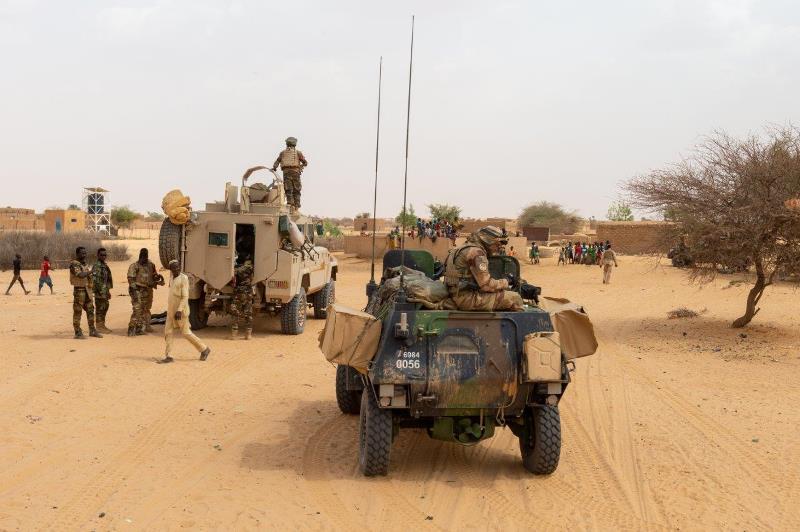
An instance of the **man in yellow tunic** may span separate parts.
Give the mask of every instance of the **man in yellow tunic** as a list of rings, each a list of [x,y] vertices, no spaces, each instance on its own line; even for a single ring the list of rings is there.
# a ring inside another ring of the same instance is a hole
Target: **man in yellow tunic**
[[[171,357],[173,342],[173,337],[176,332],[180,332],[197,350],[200,354],[200,360],[205,361],[210,353],[210,348],[205,345],[191,330],[189,322],[189,307],[188,303],[189,287],[189,279],[181,270],[180,264],[176,259],[169,262],[169,268],[172,274],[168,292],[167,313],[165,327],[165,357],[157,362],[162,363],[170,363],[175,360]]]

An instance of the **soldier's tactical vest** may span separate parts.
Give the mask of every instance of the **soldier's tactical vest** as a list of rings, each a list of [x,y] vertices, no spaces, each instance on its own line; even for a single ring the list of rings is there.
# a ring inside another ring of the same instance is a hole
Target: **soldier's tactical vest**
[[[147,264],[143,265],[137,262],[135,265],[136,270],[135,281],[136,285],[144,287],[152,287],[154,280],[154,266],[149,261]]]
[[[471,272],[464,252],[471,248],[483,249],[470,241],[458,248],[454,249],[449,252],[445,264],[445,284],[449,287],[457,287],[464,290],[466,284],[475,284],[475,280]]]
[[[300,166],[300,162],[298,154],[296,148],[288,147],[281,152],[280,162],[283,169],[287,168],[298,167]]]
[[[89,277],[78,277],[74,272],[75,267],[77,264],[77,269],[83,272],[87,272],[91,269],[87,264],[83,264],[78,261],[73,261],[70,267],[70,284],[77,288],[87,288],[89,285]]]

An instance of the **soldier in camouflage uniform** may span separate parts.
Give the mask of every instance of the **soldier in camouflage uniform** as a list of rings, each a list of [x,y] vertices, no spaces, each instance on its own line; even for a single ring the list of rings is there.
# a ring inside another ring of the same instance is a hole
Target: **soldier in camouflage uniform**
[[[92,276],[93,292],[96,310],[96,329],[102,333],[111,333],[112,331],[106,327],[105,321],[109,306],[109,300],[111,297],[111,290],[113,287],[113,281],[111,271],[106,262],[107,253],[105,248],[100,248],[97,252],[97,260],[92,268]]]
[[[241,264],[236,267],[234,277],[234,294],[230,309],[233,319],[231,327],[231,339],[234,340],[238,339],[238,334],[239,322],[243,322],[245,326],[245,339],[250,340],[252,336],[253,310],[254,297],[252,285],[254,271],[252,263],[248,256],[244,258]]]
[[[491,226],[482,228],[471,235],[463,245],[450,251],[447,258],[445,268],[445,281],[451,298],[455,303],[459,310],[476,310],[483,311],[504,310],[523,311],[523,302],[519,293],[509,290],[509,279],[494,279],[490,276],[488,256],[499,254],[506,242],[501,229]]]
[[[71,262],[69,267],[70,275],[70,283],[74,287],[73,294],[73,325],[76,339],[85,339],[81,327],[81,317],[84,310],[86,314],[89,331],[89,335],[93,337],[102,338],[102,336],[95,328],[95,323],[94,308],[92,300],[92,272],[90,267],[86,263],[87,253],[85,248],[81,246],[76,249],[76,259]]]
[[[286,142],[287,148],[279,153],[278,157],[274,163],[272,170],[275,171],[280,166],[283,173],[283,177],[284,187],[288,204],[296,210],[299,210],[301,201],[301,174],[308,163],[301,151],[296,149],[297,141],[296,137],[287,137]]]
[[[164,278],[157,273],[155,265],[149,259],[149,254],[147,248],[141,248],[138,260],[130,265],[127,275],[132,306],[132,313],[128,329],[128,336],[140,335],[153,330],[150,324],[154,288],[158,285],[164,285]]]

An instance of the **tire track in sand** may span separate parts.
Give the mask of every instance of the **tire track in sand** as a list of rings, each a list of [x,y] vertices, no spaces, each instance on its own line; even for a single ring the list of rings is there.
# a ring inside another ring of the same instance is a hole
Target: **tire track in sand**
[[[46,528],[57,530],[69,530],[77,528],[83,523],[89,521],[96,512],[116,491],[121,483],[139,466],[146,461],[148,455],[162,444],[164,438],[173,428],[173,422],[185,416],[191,405],[209,396],[212,391],[234,373],[259,357],[253,356],[234,355],[226,358],[198,380],[185,386],[181,399],[169,407],[165,413],[137,435],[134,442],[123,451],[109,461],[109,467],[97,474],[60,508],[52,523]]]

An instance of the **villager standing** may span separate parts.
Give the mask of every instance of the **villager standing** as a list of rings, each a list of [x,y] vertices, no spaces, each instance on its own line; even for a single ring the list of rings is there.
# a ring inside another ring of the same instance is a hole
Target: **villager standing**
[[[84,311],[86,314],[90,336],[98,338],[102,338],[101,334],[96,331],[95,324],[94,306],[92,299],[92,274],[90,266],[86,264],[87,252],[83,246],[76,248],[76,258],[70,264],[70,283],[73,287],[73,325],[76,339],[85,339],[81,327],[81,318]]]
[[[96,310],[96,329],[102,333],[111,333],[112,331],[105,324],[107,312],[108,312],[113,284],[112,272],[106,262],[107,256],[107,252],[105,248],[100,248],[97,252],[97,259],[92,268],[93,292]]]
[[[12,262],[13,266],[13,277],[11,282],[6,290],[5,295],[9,295],[11,289],[16,282],[18,282],[26,295],[31,292],[25,288],[23,280],[21,278],[21,254],[15,254],[15,257]]]
[[[615,252],[611,248],[611,243],[606,244],[606,248],[602,256],[603,280],[603,284],[609,284],[611,279],[612,267],[616,267],[618,266]]]
[[[50,276],[51,267],[48,256],[44,256],[43,259],[40,270],[40,276],[38,286],[38,291],[37,295],[41,295],[41,291],[43,286],[47,284],[49,288],[52,296],[54,292],[52,280]]]
[[[191,331],[189,320],[189,306],[188,302],[189,292],[189,279],[181,270],[178,260],[172,260],[169,264],[171,278],[168,290],[167,312],[164,331],[165,335],[165,357],[157,362],[162,363],[173,363],[172,351],[174,334],[179,333],[192,344],[200,354],[200,360],[205,361],[210,353],[210,349]]]
[[[299,210],[301,202],[301,176],[302,172],[308,164],[302,152],[297,149],[297,139],[294,137],[289,137],[285,140],[287,148],[280,152],[272,167],[273,172],[277,169],[280,164],[283,175],[284,188],[288,204],[296,210]]]

